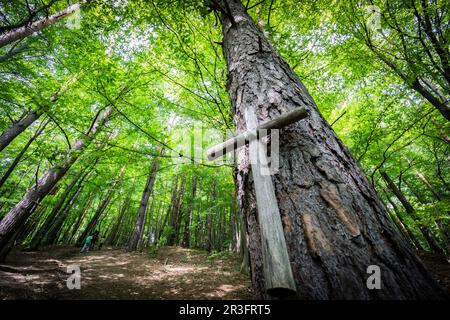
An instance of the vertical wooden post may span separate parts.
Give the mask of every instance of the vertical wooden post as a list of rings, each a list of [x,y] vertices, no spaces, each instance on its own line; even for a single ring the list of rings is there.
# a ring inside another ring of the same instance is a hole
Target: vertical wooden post
[[[256,197],[258,217],[261,233],[261,240],[265,285],[266,291],[269,295],[279,297],[288,296],[296,293],[296,287],[292,272],[283,230],[279,209],[271,177],[270,175],[263,175],[261,163],[267,164],[266,147],[264,143],[260,140],[252,140],[249,144],[249,149],[251,168]],[[257,119],[255,111],[247,107],[245,115],[247,130],[251,130],[257,128]]]

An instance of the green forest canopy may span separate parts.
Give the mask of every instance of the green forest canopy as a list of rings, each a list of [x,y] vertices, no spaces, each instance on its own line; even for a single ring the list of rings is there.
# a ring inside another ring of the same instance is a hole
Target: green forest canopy
[[[209,11],[210,1],[141,0],[127,1],[98,0],[83,3],[81,10],[29,36],[0,48],[0,131],[4,131],[32,110],[43,114],[3,150],[0,160],[0,174],[6,173],[29,140],[34,139],[0,189],[0,217],[5,216],[44,172],[67,157],[73,150],[75,141],[86,132],[100,109],[111,104],[114,111],[104,130],[97,134],[57,186],[42,200],[34,214],[30,231],[42,225],[71,182],[89,172],[59,234],[59,242],[76,241],[65,234],[80,234],[124,168],[123,173],[96,228],[107,238],[124,207],[127,211],[114,244],[125,246],[131,233],[152,160],[159,159],[159,166],[150,206],[151,218],[161,223],[174,198],[174,190],[181,190],[182,210],[188,210],[194,175],[198,189],[193,199],[194,216],[192,227],[204,236],[208,215],[212,213],[217,240],[210,249],[221,250],[237,246],[234,195],[233,164],[220,159],[212,163],[206,159],[204,150],[223,140],[226,134],[234,131],[233,113],[227,92],[226,66],[222,56],[220,24],[216,13]],[[245,2],[249,13],[281,55],[296,72],[315,100],[321,113],[357,160],[393,216],[398,216],[425,249],[430,249],[418,230],[422,224],[430,227],[445,251],[449,233],[450,190],[448,118],[444,107],[438,109],[434,100],[419,90],[416,82],[426,86],[447,109],[450,95],[449,80],[449,5],[447,1],[428,1],[430,8],[414,8],[415,1],[250,0]],[[1,31],[8,32],[12,26],[38,20],[62,10],[72,3],[68,1],[40,1],[2,0],[0,6]],[[420,218],[413,221],[382,177],[384,171],[406,196]],[[437,27],[437,44],[416,22],[425,12],[431,15],[430,21]],[[171,227],[159,231],[161,244],[170,242]],[[28,232],[20,239],[25,245],[31,242],[37,232]],[[366,21],[379,17],[380,25],[372,30]],[[204,238],[198,236],[194,245],[205,246]],[[75,231],[74,224],[84,211],[81,223]]]

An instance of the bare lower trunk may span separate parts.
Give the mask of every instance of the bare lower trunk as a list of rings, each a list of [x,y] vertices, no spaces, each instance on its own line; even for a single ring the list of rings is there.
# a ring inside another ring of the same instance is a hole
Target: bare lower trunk
[[[89,210],[92,204],[94,198],[91,192],[87,198],[82,210],[77,219],[70,233],[70,235],[66,241],[65,239],[65,243],[70,243],[75,236],[86,214]]]
[[[440,298],[442,292],[396,229],[373,188],[348,151],[319,112],[313,100],[295,73],[278,55],[245,11],[244,6],[237,0],[227,0],[227,6],[231,15],[222,14],[221,19],[223,27],[223,50],[228,70],[228,91],[233,105],[237,129],[241,132],[246,130],[245,117],[248,108],[255,110],[260,123],[277,117],[283,113],[304,107],[309,111],[309,117],[280,131],[279,172],[272,176],[284,230],[292,270],[296,286],[296,298],[311,299],[399,299]],[[244,149],[240,153],[237,178],[239,202],[248,227],[252,282],[258,298],[268,298],[265,288],[260,232],[257,216],[253,182],[250,174],[250,166]],[[370,290],[367,285],[367,267],[377,265],[381,268],[382,290]]]
[[[170,224],[171,231],[167,239],[167,245],[177,245],[179,237],[180,222],[181,214],[182,214],[181,209],[182,201],[184,192],[185,176],[183,175],[181,179],[180,187],[178,190],[176,189],[173,199],[172,204],[172,208],[170,218]]]
[[[144,190],[142,196],[139,207],[137,216],[132,235],[127,248],[127,251],[133,251],[137,250],[138,245],[143,233],[144,225],[146,219],[146,215],[148,207],[149,199],[152,192],[157,172],[159,168],[159,159],[154,159],[150,167],[150,169]],[[162,155],[164,152],[164,148],[160,153]]]
[[[125,200],[123,204],[119,214],[106,240],[105,241],[105,246],[108,246],[113,245],[114,242],[117,237],[118,232],[121,224],[122,224],[125,213],[129,211],[128,210],[130,206],[131,197],[128,196]]]
[[[121,170],[118,176],[114,181],[110,188],[108,190],[102,202],[98,206],[96,211],[88,224],[83,232],[77,240],[77,246],[81,246],[82,243],[86,238],[94,229],[99,221],[100,218],[108,206],[111,200],[115,190],[117,186],[121,181],[125,173],[126,165],[124,165]]]
[[[398,188],[392,180],[387,174],[386,172],[382,171],[380,173],[385,181],[390,190],[392,191],[402,204],[406,211],[413,219],[413,220],[417,222],[419,229],[423,235],[429,246],[431,250],[437,252],[441,253],[445,253],[436,240],[429,228],[423,225],[420,220],[417,216],[415,211],[410,202],[406,198],[402,191]]]
[[[75,186],[78,180],[81,177],[82,173],[81,171],[76,177],[72,179],[72,180],[58,199],[54,206],[52,210],[48,215],[43,225],[39,229],[33,238],[29,247],[30,250],[37,250],[41,243],[41,242],[52,226],[58,213],[62,207],[66,200],[69,194]]]
[[[77,187],[75,191],[70,198],[67,203],[63,210],[59,213],[55,221],[42,242],[42,245],[51,245],[55,243],[58,235],[64,223],[70,212],[70,211],[76,200],[81,193],[83,189],[83,183],[86,178],[90,175],[92,168],[89,169],[81,178],[79,182],[77,183]]]
[[[191,197],[189,205],[188,213],[186,223],[184,235],[183,240],[183,245],[186,247],[191,247],[191,233],[193,218],[194,203],[195,203],[196,188],[197,178],[194,173],[192,174],[194,174],[192,178],[192,190]]]

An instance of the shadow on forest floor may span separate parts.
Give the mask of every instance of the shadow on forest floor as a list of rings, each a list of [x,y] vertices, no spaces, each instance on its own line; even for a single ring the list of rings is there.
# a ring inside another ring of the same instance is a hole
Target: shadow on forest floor
[[[162,247],[156,253],[146,252],[128,253],[118,249],[106,248],[81,254],[73,247],[56,247],[38,252],[15,251],[8,258],[7,262],[0,265],[0,299],[253,299],[250,287],[250,280],[238,271],[239,267],[237,260],[232,256],[215,255],[208,257],[204,251],[174,247]],[[423,252],[418,254],[436,280],[450,293],[450,263],[445,257]],[[79,265],[81,270],[81,290],[69,290],[66,285],[69,275],[66,271],[68,265]]]
[[[117,249],[105,248],[81,254],[76,248],[59,247],[37,252],[12,252],[5,264],[0,264],[0,299],[253,299],[250,287],[250,280],[239,272],[238,261],[232,256],[223,256],[208,257],[204,251],[174,247],[163,247],[153,254],[147,252],[129,253]],[[66,272],[69,265],[79,265],[81,270],[81,290],[69,290],[66,285],[66,281],[70,275]]]

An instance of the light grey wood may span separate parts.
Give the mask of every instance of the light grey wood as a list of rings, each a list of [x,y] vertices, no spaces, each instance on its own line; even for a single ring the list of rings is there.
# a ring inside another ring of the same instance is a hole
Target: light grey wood
[[[261,233],[261,240],[265,285],[266,292],[271,295],[278,296],[284,296],[296,293],[296,287],[292,272],[283,230],[280,214],[271,176],[262,174],[263,165],[267,165],[266,148],[265,143],[260,140],[252,139],[249,144],[249,149],[251,168],[256,197],[258,217]],[[245,114],[247,130],[251,130],[258,127],[256,114],[252,108],[248,107]]]
[[[212,161],[220,157],[229,152],[233,151],[238,148],[243,146],[247,143],[257,138],[257,131],[261,130],[280,129],[307,117],[309,112],[304,108],[299,108],[292,111],[286,113],[275,119],[266,122],[256,127],[256,129],[251,130],[247,127],[247,131],[231,138],[222,143],[215,146],[208,150],[207,153],[208,160]]]

